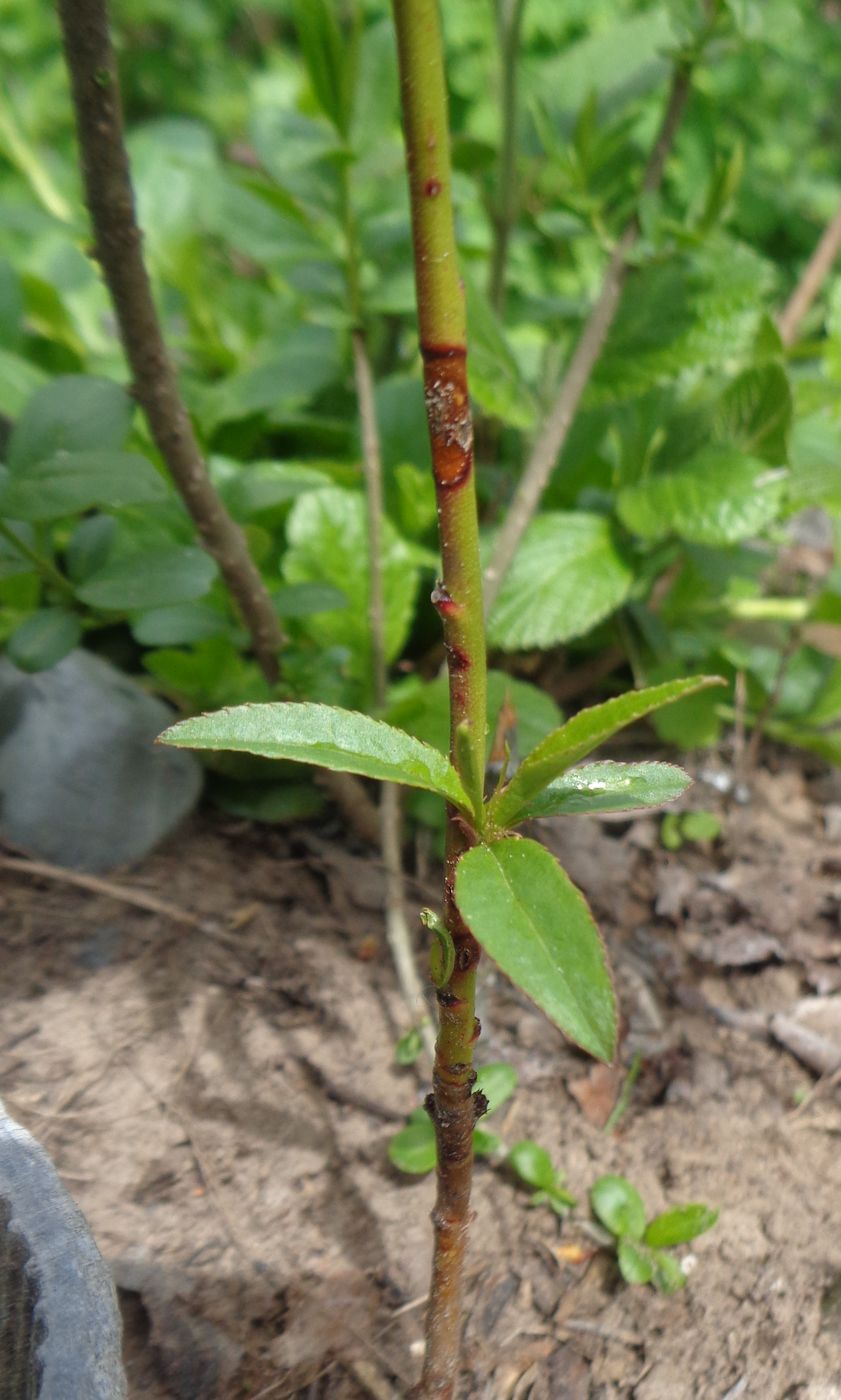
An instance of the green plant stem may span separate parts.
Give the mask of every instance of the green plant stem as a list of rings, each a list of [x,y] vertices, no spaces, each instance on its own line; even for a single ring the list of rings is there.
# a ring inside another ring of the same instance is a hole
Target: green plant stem
[[[53,562],[40,554],[17,535],[11,527],[4,521],[0,520],[0,535],[9,541],[20,554],[31,562],[34,568],[41,574],[43,578],[71,598],[75,598],[75,592],[72,584],[60,571]]]
[[[497,30],[501,64],[502,128],[497,183],[497,199],[493,214],[494,237],[488,293],[492,305],[499,315],[503,312],[505,300],[505,277],[511,231],[516,220],[518,200],[516,175],[517,129],[517,82],[521,27],[526,0],[497,0]]]
[[[450,755],[470,793],[481,802],[485,759],[487,679],[473,451],[473,433],[466,374],[466,319],[463,289],[459,275],[452,202],[447,98],[438,0],[393,0],[411,203],[420,346],[423,361],[425,398],[438,509],[443,575],[432,596],[443,625],[450,691]],[[435,1243],[426,1332],[426,1350],[419,1396],[448,1400],[454,1395],[460,1360],[462,1291],[473,1161],[472,1132],[486,1105],[474,1092],[473,1048],[480,1029],[474,1013],[478,946],[458,913],[453,892],[459,856],[476,840],[473,831],[451,810],[448,814],[445,860],[444,921],[455,946],[455,969],[448,983],[437,991],[439,1023],[432,1091],[427,1106],[435,1126],[437,1146],[437,1197],[433,1217]]]

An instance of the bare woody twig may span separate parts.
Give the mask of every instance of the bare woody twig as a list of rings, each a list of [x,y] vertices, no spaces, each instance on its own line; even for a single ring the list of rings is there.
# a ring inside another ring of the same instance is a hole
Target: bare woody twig
[[[85,192],[95,235],[95,248],[116,313],[124,349],[132,372],[134,393],[145,414],[152,437],[195,524],[204,548],[216,561],[232,597],[249,629],[256,658],[267,681],[273,686],[279,678],[279,655],[284,639],[270,595],[249,552],[244,533],[227,512],[210,479],[167,352],[143,255],[124,134],[120,89],[105,0],[58,0],[58,10],[72,89]],[[349,774],[324,774],[323,783],[356,830],[369,841],[377,841],[378,815],[361,783]]]
[[[795,342],[801,324],[811,307],[841,250],[841,208],[839,208],[821,236],[799,282],[778,319],[778,327],[784,346],[789,347]]]
[[[283,640],[277,616],[261,577],[249,553],[243,532],[227,513],[210,479],[167,352],[142,252],[142,235],[137,222],[127,151],[125,147],[119,81],[104,0],[59,0],[58,7],[72,88],[85,189],[95,235],[95,254],[101,265],[115,308],[124,349],[134,377],[134,392],[145,413],[154,440],[195,523],[205,548],[214,557],[248,626],[261,667],[272,684],[278,679],[278,655]]]
[[[617,311],[628,272],[628,256],[639,235],[639,222],[635,215],[624,230],[614,248],[606,270],[598,298],[584,327],[548,417],[535,442],[496,542],[484,579],[485,611],[490,612],[527,527],[535,512],[567,437],[583,394],[588,384]],[[642,189],[645,194],[656,191],[661,184],[666,161],[682,118],[691,85],[691,68],[687,62],[679,61],[675,67],[663,119],[644,173]]]
[[[367,528],[369,553],[369,614],[372,643],[375,701],[380,711],[385,706],[387,692],[387,663],[385,645],[385,613],[382,567],[382,531],[383,505],[381,452],[376,415],[373,379],[363,330],[357,328],[351,333],[366,485]],[[434,1054],[434,1035],[425,1010],[423,991],[416,964],[406,917],[401,828],[400,790],[395,784],[386,783],[381,786],[380,809],[380,841],[385,873],[385,911],[386,933],[401,993],[413,1019],[420,1018],[423,1043],[431,1060]]]

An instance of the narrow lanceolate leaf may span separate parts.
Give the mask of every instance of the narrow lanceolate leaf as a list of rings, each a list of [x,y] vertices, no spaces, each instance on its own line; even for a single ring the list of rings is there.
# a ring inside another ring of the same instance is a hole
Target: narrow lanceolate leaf
[[[245,752],[264,757],[296,761],[434,791],[469,814],[471,805],[457,774],[447,758],[438,751],[407,734],[363,714],[317,703],[245,704],[180,722],[164,732],[160,741],[182,747]]]
[[[572,769],[551,784],[530,801],[516,820],[566,814],[586,814],[618,812],[650,807],[657,807],[676,800],[693,781],[684,770],[674,765],[656,762],[627,764],[605,761]]]
[[[539,793],[607,739],[636,720],[699,689],[724,682],[718,677],[702,676],[670,681],[638,691],[630,692],[580,712],[541,742],[523,762],[510,781],[492,800],[489,807],[489,820],[498,827],[506,827],[519,820]]]
[[[609,1062],[615,1053],[616,1013],[614,992],[602,942],[586,901],[548,850],[534,841],[508,837],[490,845],[475,846],[459,860],[456,877],[456,898],[459,910],[476,939],[512,981],[526,993],[567,1036],[596,1057]]]

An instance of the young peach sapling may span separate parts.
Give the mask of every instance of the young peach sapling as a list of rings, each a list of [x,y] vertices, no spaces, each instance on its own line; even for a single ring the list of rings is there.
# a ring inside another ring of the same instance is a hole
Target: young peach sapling
[[[483,795],[487,750],[486,659],[471,416],[466,369],[466,323],[453,220],[447,100],[437,0],[394,0],[412,218],[421,355],[439,522],[443,574],[431,598],[442,621],[449,676],[450,757],[394,727],[363,714],[319,704],[282,703],[246,705],[183,721],[162,736],[167,743],[200,749],[224,749],[301,762],[433,791],[446,801],[448,814],[441,918],[432,929],[438,949],[434,970],[439,1019],[432,1092],[427,1102],[437,1141],[437,1199],[433,1214],[434,1252],[420,1397],[452,1398],[459,1371],[463,1266],[468,1229],[474,1128],[488,1104],[476,1085],[472,1053],[481,1028],[474,1012],[476,970],[482,947],[563,1032],[596,1058],[612,1060],[616,1039],[615,999],[604,948],[584,898],[545,846],[512,833],[525,820],[561,812],[615,811],[660,804],[679,795],[690,781],[680,770],[663,764],[576,766],[617,730],[715,680],[707,677],[677,680],[617,697],[579,714],[544,739],[510,776],[504,769],[490,798]]]

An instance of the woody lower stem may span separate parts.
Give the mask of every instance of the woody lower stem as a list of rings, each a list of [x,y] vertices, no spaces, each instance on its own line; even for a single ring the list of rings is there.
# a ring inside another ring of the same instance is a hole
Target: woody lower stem
[[[463,286],[459,276],[452,203],[447,99],[438,0],[393,0],[399,55],[402,106],[410,190],[418,312],[426,408],[438,510],[442,571],[432,599],[442,621],[448,669],[450,701],[450,755],[476,808],[481,805],[485,761],[487,681],[471,414],[466,371],[466,323]],[[437,1141],[437,1197],[433,1213],[434,1255],[426,1329],[426,1352],[418,1396],[425,1400],[453,1400],[460,1366],[462,1297],[473,1161],[472,1138],[476,1120],[487,1107],[481,1094],[474,1093],[473,1048],[480,1029],[474,1009],[479,948],[460,916],[453,896],[456,864],[477,833],[452,809],[448,814],[443,905],[444,919],[455,948],[455,967],[448,984],[438,990],[439,1025],[431,1096],[427,1102]]]

